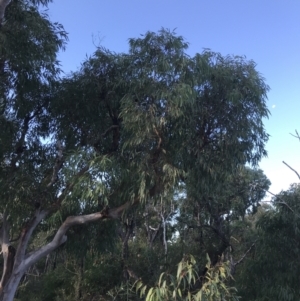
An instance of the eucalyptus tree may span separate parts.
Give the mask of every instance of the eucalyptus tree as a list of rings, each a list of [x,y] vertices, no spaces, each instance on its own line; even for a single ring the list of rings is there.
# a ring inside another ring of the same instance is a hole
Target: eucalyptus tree
[[[182,189],[187,196],[184,202],[203,202],[206,208],[213,196],[213,211],[218,209],[220,203],[226,201],[225,211],[205,213],[204,222],[214,217],[220,221],[226,213],[242,217],[250,206],[256,206],[263,194],[251,189],[249,180],[249,192],[239,191],[243,202],[231,199],[228,191],[224,192],[224,182],[245,163],[256,164],[265,153],[264,145],[268,137],[263,128],[262,117],[269,115],[265,105],[266,95],[268,88],[255,69],[255,64],[240,57],[225,57],[209,51],[190,57],[186,54],[187,44],[183,39],[164,29],[157,34],[149,32],[140,39],[130,39],[129,54],[116,54],[100,47],[91,58],[84,62],[80,71],[63,80],[56,93],[52,114],[57,122],[57,139],[64,142],[66,149],[77,149],[72,154],[74,161],[74,176],[79,163],[85,172],[87,165],[83,162],[90,162],[90,169],[94,174],[86,173],[79,186],[74,186],[67,206],[78,206],[78,200],[83,200],[82,195],[86,195],[84,204],[111,208],[117,206],[147,205],[151,200],[165,204],[173,202],[172,195]],[[224,249],[214,250],[213,265]],[[258,174],[263,181],[263,186],[268,186],[266,179]],[[237,206],[233,212],[230,206]],[[70,165],[64,167],[70,171]],[[250,173],[243,177],[252,177]],[[257,197],[251,199],[256,192]]]
[[[300,189],[299,184],[293,184],[287,191],[283,191],[273,198],[273,204],[265,207],[260,213],[256,221],[256,242],[254,247],[238,272],[236,276],[237,286],[242,297],[246,300],[295,300],[299,299],[300,292],[298,283],[300,267],[299,262],[299,205]]]
[[[4,259],[2,277],[0,285],[1,297],[5,300],[12,300],[17,285],[26,268],[19,274],[20,266],[24,264],[24,248],[20,245],[26,246],[30,235],[29,218],[34,208],[33,203],[37,201],[39,194],[36,184],[43,176],[48,163],[39,161],[46,156],[50,159],[53,152],[51,148],[42,143],[41,138],[49,135],[47,111],[49,104],[50,89],[59,73],[59,65],[56,59],[56,54],[59,49],[63,49],[67,35],[60,24],[51,23],[46,14],[40,12],[38,5],[47,3],[49,1],[0,1],[0,94],[1,110],[0,123],[1,127],[0,148],[0,164],[1,214],[2,218],[1,237],[2,254]],[[19,247],[15,249],[16,244],[10,241],[18,239]],[[15,234],[21,229],[22,235]]]
[[[261,119],[268,116],[265,100],[268,88],[252,62],[240,57],[222,56],[209,50],[191,57],[186,54],[188,45],[183,38],[163,29],[159,33],[148,32],[141,38],[129,40],[129,53],[116,54],[99,47],[94,55],[83,63],[80,70],[61,80],[56,80],[58,69],[55,53],[64,45],[65,33],[60,25],[50,23],[46,16],[39,13],[35,3],[12,1],[6,9],[5,20],[1,26],[3,68],[1,76],[5,78],[1,87],[5,105],[3,116],[8,129],[1,135],[1,206],[3,214],[1,243],[4,257],[4,271],[2,279],[2,300],[12,300],[20,280],[28,268],[66,242],[66,234],[70,227],[110,219],[118,219],[133,207],[144,206],[151,201],[166,204],[172,201],[172,195],[184,187],[187,195],[198,189],[207,193],[215,190],[223,180],[245,163],[256,164],[261,157],[265,155],[264,145],[268,138]],[[35,249],[30,242],[41,233],[48,233],[46,243]],[[104,234],[99,224],[97,234],[98,241]],[[21,48],[19,42],[27,46]]]

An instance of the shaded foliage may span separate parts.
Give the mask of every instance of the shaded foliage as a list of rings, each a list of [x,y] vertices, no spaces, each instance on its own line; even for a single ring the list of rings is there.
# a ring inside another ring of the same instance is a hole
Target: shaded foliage
[[[264,213],[257,222],[257,242],[250,258],[246,261],[238,280],[240,288],[240,293],[244,296],[245,300],[268,300],[272,299],[283,300],[298,300],[300,292],[298,283],[299,265],[299,184],[293,184],[288,191],[283,191],[273,201],[274,207],[267,208]]]

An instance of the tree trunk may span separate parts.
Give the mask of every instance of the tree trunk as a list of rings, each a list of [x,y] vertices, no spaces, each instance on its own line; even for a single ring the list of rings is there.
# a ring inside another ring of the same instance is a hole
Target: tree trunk
[[[13,273],[6,284],[1,294],[0,295],[0,301],[13,301],[14,297],[21,279],[25,272],[25,270],[23,271],[18,272],[20,273]]]
[[[2,244],[2,250],[4,262],[3,260],[3,271],[1,280],[0,285],[0,295],[2,292],[4,287],[7,283],[12,273],[13,269],[15,255],[15,251],[16,252],[14,247],[9,245],[3,246]]]
[[[11,276],[13,269],[15,256],[16,252],[14,247],[10,245],[9,240],[9,225],[7,221],[7,215],[4,211],[2,225],[0,232],[0,236],[1,248],[3,256],[3,270],[1,279],[0,284],[0,297],[3,292],[4,288]]]

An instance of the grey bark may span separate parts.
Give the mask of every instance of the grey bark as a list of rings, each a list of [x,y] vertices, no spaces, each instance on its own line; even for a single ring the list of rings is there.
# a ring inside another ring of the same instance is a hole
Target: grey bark
[[[27,270],[39,260],[49,254],[67,241],[66,232],[72,227],[76,225],[85,224],[107,219],[115,219],[120,217],[123,212],[133,205],[131,201],[126,203],[116,208],[103,211],[91,214],[79,216],[69,216],[58,229],[52,241],[44,246],[36,250],[26,254],[26,249],[30,238],[34,230],[41,221],[47,216],[49,212],[45,210],[37,210],[33,219],[22,232],[18,248],[17,249],[13,269],[11,275],[4,287],[0,296],[0,301],[13,301],[18,286],[21,279]]]

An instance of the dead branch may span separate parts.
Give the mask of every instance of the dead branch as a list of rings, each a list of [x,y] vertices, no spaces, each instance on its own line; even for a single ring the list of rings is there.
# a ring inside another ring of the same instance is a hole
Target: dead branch
[[[284,164],[294,172],[295,172],[298,177],[299,181],[300,180],[300,176],[298,172],[290,166],[284,161],[283,162]]]
[[[290,135],[291,135],[296,138],[300,140],[300,137],[298,131],[297,133],[297,129],[296,131],[295,129],[296,135],[290,133]]]
[[[268,190],[267,190],[263,188],[259,185],[257,184],[258,187],[266,192],[270,194],[279,200],[281,201],[276,203],[281,204],[282,204],[286,206],[293,212],[295,211],[282,199],[277,195],[276,195]],[[266,202],[265,200],[264,202]]]

